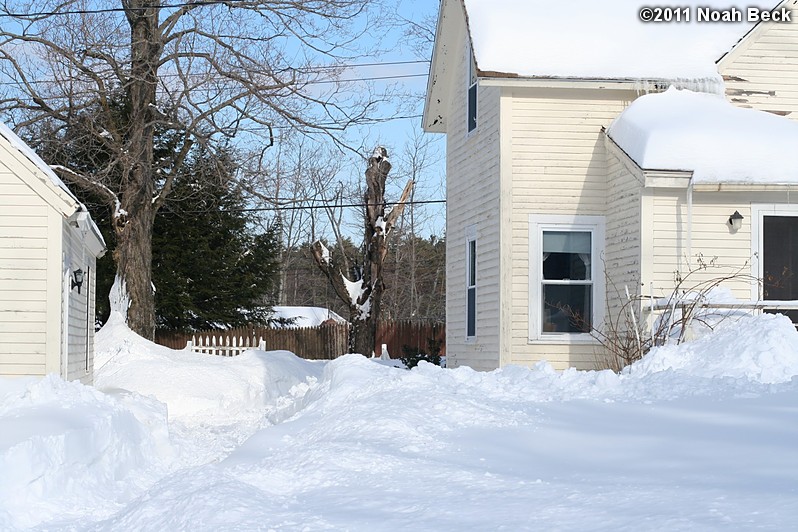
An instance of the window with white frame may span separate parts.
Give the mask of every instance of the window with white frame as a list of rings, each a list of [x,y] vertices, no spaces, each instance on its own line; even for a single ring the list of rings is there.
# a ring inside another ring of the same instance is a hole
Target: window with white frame
[[[599,267],[604,243],[604,221],[602,217],[590,216],[531,216],[530,224],[530,339],[561,339],[588,338],[591,330],[599,325],[602,318],[605,295],[604,290],[603,273]]]
[[[467,83],[467,130],[469,133],[477,128],[477,82],[476,67],[473,54],[471,49],[469,46],[468,55],[468,66],[469,64]]]
[[[472,228],[468,229],[466,239],[466,338],[476,338],[476,312],[477,282],[477,248],[476,231]]]

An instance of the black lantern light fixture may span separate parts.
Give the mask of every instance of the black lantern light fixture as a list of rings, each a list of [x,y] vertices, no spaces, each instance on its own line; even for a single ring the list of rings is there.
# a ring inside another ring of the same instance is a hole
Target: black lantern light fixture
[[[742,222],[744,218],[736,209],[735,212],[728,218],[728,223],[731,227],[734,232],[738,231],[742,226]]]
[[[79,295],[84,279],[84,273],[82,269],[78,268],[78,269],[74,271],[71,281],[71,287],[73,290],[76,286]]]

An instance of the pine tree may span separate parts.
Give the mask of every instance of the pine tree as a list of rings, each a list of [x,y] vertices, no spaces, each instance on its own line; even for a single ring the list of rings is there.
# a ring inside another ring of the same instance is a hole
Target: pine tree
[[[234,183],[235,162],[229,149],[196,146],[175,179],[173,193],[156,218],[153,230],[153,284],[156,290],[156,323],[160,329],[194,330],[265,322],[269,310],[268,301],[277,281],[279,248],[276,227],[259,233],[242,210],[244,202]],[[45,123],[39,131],[38,152],[46,162],[82,170],[101,163],[106,156],[102,146],[95,143],[79,129],[63,131],[49,129]],[[116,274],[116,238],[111,210],[102,199],[83,189],[74,192],[87,207],[106,240],[108,252],[97,264],[97,294],[109,294]],[[165,155],[175,147],[175,135],[160,134],[156,143],[156,155]],[[97,320],[103,323],[111,312],[107,297],[97,297]]]
[[[153,250],[153,277],[156,288],[156,318],[158,328],[177,330],[192,330],[238,326],[250,323],[265,323],[269,312],[267,302],[274,290],[278,276],[278,233],[275,227],[261,233],[256,232],[243,211],[245,204],[239,192],[231,184],[233,164],[225,154],[208,157],[198,150],[174,184],[173,199],[165,206],[154,227]]]

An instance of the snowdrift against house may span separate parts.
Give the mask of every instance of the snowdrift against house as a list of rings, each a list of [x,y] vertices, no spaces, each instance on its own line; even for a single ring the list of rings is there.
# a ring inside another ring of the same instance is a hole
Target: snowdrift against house
[[[565,3],[546,0],[464,0],[477,64],[479,70],[515,74],[525,77],[549,77],[615,79],[711,80],[721,83],[715,63],[736,44],[753,26],[749,23],[697,23],[694,18],[697,6],[727,9],[731,6],[727,0],[684,1],[678,7],[690,7],[692,19],[690,23],[643,23],[638,16],[641,8],[646,5],[638,0],[614,0],[610,1],[576,0]],[[762,7],[776,7],[776,1],[767,0]]]
[[[663,93],[645,95],[634,101],[609,127],[608,134],[643,170],[675,170],[693,172],[693,183],[780,184],[798,184],[798,159],[794,155],[798,140],[798,125],[788,119],[761,111],[735,107],[723,97],[684,90],[678,90],[672,87]]]

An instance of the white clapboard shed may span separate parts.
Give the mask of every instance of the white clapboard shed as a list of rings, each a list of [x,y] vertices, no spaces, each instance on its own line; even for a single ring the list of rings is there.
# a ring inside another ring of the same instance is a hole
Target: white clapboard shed
[[[53,373],[70,380],[92,381],[94,350],[95,272],[96,260],[105,253],[105,242],[86,209],[46,164],[5,125],[0,124],[0,377],[15,376],[41,376]]]

